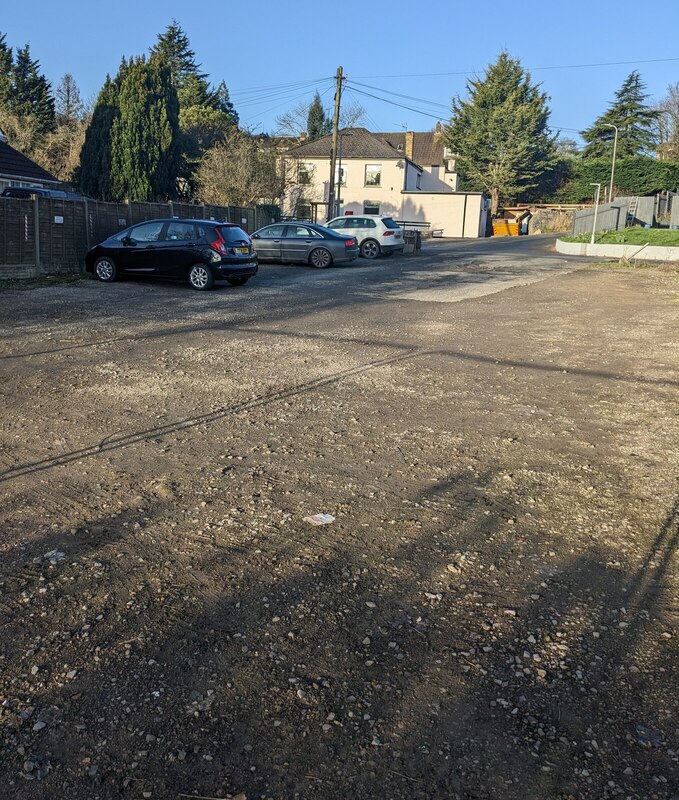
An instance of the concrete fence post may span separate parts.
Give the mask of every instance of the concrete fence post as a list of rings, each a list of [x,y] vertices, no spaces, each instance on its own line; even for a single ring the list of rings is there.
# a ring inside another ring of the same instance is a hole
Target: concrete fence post
[[[40,270],[41,266],[40,237],[39,199],[37,195],[33,198],[34,222],[34,257],[36,273]]]
[[[86,244],[87,250],[91,249],[91,234],[90,229],[89,206],[88,200],[85,196],[83,203],[84,202],[85,229],[86,237]]]

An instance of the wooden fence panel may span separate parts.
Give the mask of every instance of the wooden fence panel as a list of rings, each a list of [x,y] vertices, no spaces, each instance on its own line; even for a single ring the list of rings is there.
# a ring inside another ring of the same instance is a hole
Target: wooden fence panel
[[[29,277],[35,263],[35,228],[34,205],[32,200],[5,198],[0,204],[0,277]]]
[[[37,198],[32,200],[0,198],[0,277],[29,277],[50,272],[82,272],[86,251],[99,242],[129,226],[150,219],[178,217],[232,222],[241,226],[248,234],[270,221],[271,211],[269,207],[266,214],[260,214],[256,208],[232,207],[174,202],[164,203],[137,202],[125,203],[110,203],[93,200],[72,201],[53,198]]]
[[[86,221],[83,202],[51,198],[36,198],[35,202],[38,210],[39,220],[39,264],[36,265],[41,272],[77,271],[81,269],[87,249]]]

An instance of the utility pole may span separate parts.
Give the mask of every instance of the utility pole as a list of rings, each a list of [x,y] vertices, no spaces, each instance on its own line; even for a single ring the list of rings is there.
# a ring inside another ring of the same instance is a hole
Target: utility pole
[[[613,192],[615,169],[615,167],[618,137],[619,127],[613,124],[604,123],[604,127],[610,127],[615,130],[614,139],[612,161],[610,184],[609,203],[613,203]]]
[[[595,239],[598,211],[600,195],[601,183],[590,183],[590,185],[596,187],[596,193],[594,209],[593,224],[591,238],[590,242],[592,245],[595,244]]]
[[[330,164],[330,172],[328,198],[328,220],[334,216],[335,208],[335,172],[339,130],[339,118],[341,97],[343,76],[343,68],[339,65],[336,75],[336,87],[334,109],[332,139],[332,146]]]

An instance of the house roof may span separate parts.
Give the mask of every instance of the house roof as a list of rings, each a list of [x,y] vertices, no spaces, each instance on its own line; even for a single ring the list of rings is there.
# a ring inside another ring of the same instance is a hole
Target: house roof
[[[398,152],[386,142],[381,140],[378,135],[370,133],[366,128],[344,128],[339,133],[346,134],[342,138],[342,158],[379,158],[384,159],[403,158],[404,154]],[[312,157],[330,158],[332,146],[332,135],[327,135],[305,143],[291,150],[289,154],[297,158]]]
[[[30,159],[13,148],[4,141],[0,140],[0,175],[9,177],[26,178],[37,181],[41,181],[55,183],[59,183],[58,179]]]
[[[412,160],[419,164],[430,166],[439,165],[443,163],[444,144],[441,134],[434,131],[426,132],[413,132],[413,149]],[[406,135],[404,131],[394,133],[380,133],[374,134],[387,142],[397,150],[401,146],[400,154],[405,151]]]
[[[342,139],[342,159],[363,158],[398,159],[405,158],[406,133],[373,133],[364,128],[347,128],[340,132],[344,134],[351,133]],[[430,166],[443,163],[443,151],[444,147],[441,135],[434,131],[413,133],[413,153],[409,160],[417,164]],[[332,136],[327,135],[318,139],[304,143],[289,151],[289,155],[299,158],[331,158]]]

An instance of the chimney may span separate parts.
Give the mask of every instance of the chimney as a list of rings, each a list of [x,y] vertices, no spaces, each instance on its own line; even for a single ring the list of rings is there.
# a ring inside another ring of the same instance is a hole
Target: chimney
[[[443,127],[440,121],[437,121],[436,125],[435,126],[435,133],[440,135],[443,131]]]
[[[405,134],[405,155],[409,160],[413,161],[414,136],[414,132],[406,131]]]

